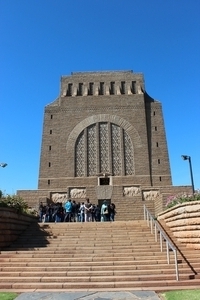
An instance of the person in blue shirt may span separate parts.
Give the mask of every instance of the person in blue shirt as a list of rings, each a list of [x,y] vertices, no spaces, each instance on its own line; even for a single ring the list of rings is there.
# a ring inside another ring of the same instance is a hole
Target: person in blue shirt
[[[109,221],[109,211],[108,204],[106,200],[104,200],[102,205],[101,208],[101,221],[105,221],[103,222],[108,221]]]
[[[65,215],[64,222],[71,222],[72,220],[71,221],[72,213],[72,204],[71,199],[67,199],[69,200],[65,203]]]

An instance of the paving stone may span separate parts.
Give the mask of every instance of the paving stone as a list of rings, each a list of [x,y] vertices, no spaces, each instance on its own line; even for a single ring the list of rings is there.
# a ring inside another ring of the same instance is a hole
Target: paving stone
[[[127,292],[129,291],[125,292],[33,292],[23,293],[16,298],[15,300],[158,300],[160,299],[157,294],[153,291],[133,291]]]

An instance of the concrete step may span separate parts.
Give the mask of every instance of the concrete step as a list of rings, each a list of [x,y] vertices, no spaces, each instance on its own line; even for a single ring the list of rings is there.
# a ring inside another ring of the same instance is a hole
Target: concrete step
[[[130,276],[134,277],[135,276],[152,275],[152,273],[155,275],[161,274],[159,275],[165,275],[169,274],[174,276],[174,268],[168,268],[170,269],[165,268],[161,269],[140,269],[126,270],[128,269],[122,270],[116,270],[110,269],[109,271],[106,267],[106,270],[101,270],[103,269],[97,270],[85,270],[77,269],[79,270],[74,269],[74,267],[71,271],[70,269],[61,271],[56,270],[52,271],[47,269],[42,271],[36,270],[38,271],[33,271],[32,268],[28,271],[24,267],[24,270],[15,272],[13,267],[13,271],[10,270],[6,272],[7,271],[1,271],[1,277],[63,277],[67,276],[67,278],[70,277],[77,277],[77,272],[78,270],[78,276],[85,277],[106,276],[122,276],[127,277],[125,276]],[[184,272],[184,275],[188,274],[190,277],[191,273],[191,271],[187,269],[189,268],[185,268],[181,270]]]
[[[1,254],[1,257],[12,257],[18,255],[16,256],[31,257],[38,257],[42,256],[51,257],[59,257],[61,253],[63,256],[80,258],[84,256],[89,256],[93,257],[98,256],[108,257],[113,256],[115,257],[123,255],[124,256],[128,255],[131,257],[136,256],[140,256],[141,254],[141,249],[140,251],[133,249],[123,250],[123,248],[117,249],[113,248],[105,249],[99,249],[94,246],[95,247],[91,248],[74,247],[74,249],[64,250],[48,250],[44,249],[38,250],[33,250],[23,251],[25,250],[17,251],[5,251],[7,252]],[[162,256],[163,258],[163,253],[159,251],[159,249],[154,250],[150,249],[150,251],[148,250],[144,250],[143,253],[146,257],[150,256],[152,257],[156,255],[158,256]]]
[[[166,259],[160,260],[162,259],[156,260],[158,259],[151,260],[153,259],[145,260],[134,260],[136,261],[131,260],[123,261],[125,260],[106,261],[108,260],[103,261],[99,260],[100,261],[82,261],[84,262],[76,261],[71,261],[66,259],[60,260],[62,259],[49,259],[41,258],[36,260],[32,260],[28,259],[22,261],[17,258],[8,259],[8,258],[1,262],[0,270],[3,270],[3,268],[8,267],[17,267],[27,267],[25,268],[34,267],[41,267],[47,269],[51,268],[51,267],[60,269],[65,268],[71,267],[84,268],[90,268],[95,269],[93,268],[101,266],[104,268],[114,267],[119,267],[119,268],[124,266],[125,269],[134,268],[139,268],[143,266],[147,269],[149,265],[153,268],[163,268],[164,264],[167,267],[171,265],[173,269],[174,265],[173,263],[172,263],[168,265],[166,261]],[[181,263],[179,264],[180,268],[183,266],[187,266],[187,264],[185,263]]]
[[[153,290],[160,285],[164,290],[170,290],[173,285],[180,288],[186,286],[200,286],[200,279],[192,280],[186,279],[188,280],[180,281],[178,284],[176,280],[171,280],[167,279],[160,281],[158,286],[158,279],[149,278],[149,280],[143,281],[120,281],[106,282],[108,281],[103,282],[51,282],[51,285],[49,285],[49,282],[38,282],[34,283],[28,282],[17,282],[19,283],[11,282],[6,282],[0,283],[0,290],[9,290],[16,291],[27,290],[25,291],[31,290],[35,290],[39,291],[46,290],[61,290],[65,289],[70,290],[105,290],[107,291],[111,289],[138,289],[142,288],[144,289],[148,289],[153,287]]]
[[[65,272],[71,271],[75,272],[80,271],[102,271],[102,265],[63,265],[58,266],[56,265],[54,266],[44,265],[36,267],[25,264],[27,263],[23,263],[19,264],[18,262],[10,264],[6,263],[2,263],[1,266],[0,271],[9,273],[8,272],[12,273],[17,271],[18,273],[25,272],[43,272],[45,271],[50,273],[51,272]],[[173,270],[174,272],[174,265],[159,264],[159,268],[158,269],[158,265],[144,264],[143,265],[139,263],[138,264],[126,265],[106,265],[106,269],[105,267],[104,270],[113,272],[116,271],[138,271],[136,272],[144,271],[146,272],[154,270],[162,271]],[[178,269],[182,271],[181,272],[187,271],[191,272],[191,270],[185,265],[181,264]]]
[[[97,276],[93,275],[91,276],[86,274],[85,276],[81,276],[76,274],[75,276],[71,276],[69,275],[61,277],[62,276],[36,276],[24,277],[20,276],[1,277],[0,275],[0,283],[6,283],[9,281],[16,283],[32,283],[32,284],[40,282],[48,283],[63,282],[69,283],[70,282],[74,283],[75,282],[87,282],[88,284],[98,282],[103,282],[101,283],[108,282],[125,282],[130,281],[128,282],[135,281],[148,281],[149,279],[154,280],[164,281],[167,280],[175,280],[176,278],[174,274],[162,274],[162,280],[161,278],[161,274],[147,275],[140,274],[136,275],[121,275],[123,276],[117,275],[108,275],[106,274]],[[182,275],[180,275],[180,280],[189,280],[190,276],[186,274]]]

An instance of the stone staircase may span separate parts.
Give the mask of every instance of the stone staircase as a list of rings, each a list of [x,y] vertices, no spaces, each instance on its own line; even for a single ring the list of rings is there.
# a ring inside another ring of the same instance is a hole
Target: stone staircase
[[[93,223],[49,223],[33,224],[20,236],[18,240],[9,247],[0,252],[0,290],[26,291],[57,290],[99,290],[148,289],[155,290],[160,289],[167,290],[173,287],[194,286],[198,286],[200,282],[192,268],[184,259],[181,255],[178,255],[180,280],[176,281],[173,253],[171,253],[171,264],[167,265],[166,252],[160,252],[160,245],[154,241],[154,235],[151,235],[150,230],[145,221],[126,221]],[[198,254],[198,260],[200,265],[200,259]]]

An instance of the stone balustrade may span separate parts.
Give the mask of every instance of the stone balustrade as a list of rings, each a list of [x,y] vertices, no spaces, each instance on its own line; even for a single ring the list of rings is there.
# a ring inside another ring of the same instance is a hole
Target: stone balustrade
[[[31,223],[36,222],[39,220],[35,217],[30,215],[22,214],[17,213],[14,209],[2,207],[0,207],[0,250],[8,246],[19,237],[19,236]]]
[[[170,229],[179,242],[185,244],[187,248],[200,249],[200,201],[195,201],[193,202],[189,202],[182,204],[177,205],[163,212],[158,215],[158,221],[164,220],[166,224]]]

